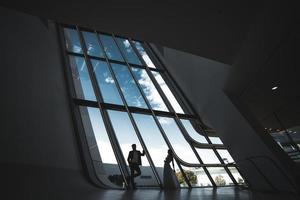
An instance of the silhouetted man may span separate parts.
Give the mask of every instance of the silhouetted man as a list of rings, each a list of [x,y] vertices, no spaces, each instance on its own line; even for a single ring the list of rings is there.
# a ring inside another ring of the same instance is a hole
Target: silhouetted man
[[[131,174],[130,178],[132,186],[135,190],[136,186],[135,188],[134,178],[140,175],[141,175],[141,171],[139,167],[142,163],[141,162],[141,156],[144,156],[145,154],[144,149],[142,154],[140,151],[136,150],[136,144],[132,144],[132,148],[133,150],[129,152],[128,158],[127,160],[129,164]]]

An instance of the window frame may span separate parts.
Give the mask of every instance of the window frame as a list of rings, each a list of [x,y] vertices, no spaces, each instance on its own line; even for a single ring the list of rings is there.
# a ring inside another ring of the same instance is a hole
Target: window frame
[[[167,70],[164,63],[160,57],[150,44],[139,40],[133,40],[140,42],[151,60],[154,64],[156,68],[148,67],[130,38],[123,37],[118,35],[110,34],[89,29],[71,25],[61,24],[57,24],[57,29],[64,62],[64,69],[66,78],[74,124],[78,137],[78,142],[81,148],[81,154],[83,158],[84,164],[89,177],[95,185],[102,187],[106,187],[97,176],[94,169],[89,151],[86,140],[79,109],[79,106],[84,106],[98,108],[100,112],[119,166],[126,188],[129,190],[130,186],[126,179],[129,174],[125,159],[122,154],[122,152],[108,115],[107,110],[114,110],[127,112],[131,122],[142,146],[145,151],[150,165],[159,187],[163,188],[162,181],[159,177],[153,162],[136,124],[132,116],[132,113],[151,115],[154,119],[163,137],[169,148],[173,150],[174,154],[175,160],[189,188],[192,187],[181,166],[190,167],[202,167],[207,176],[211,182],[213,187],[217,187],[212,177],[206,167],[223,167],[235,185],[239,185],[227,167],[234,167],[239,171],[235,163],[225,164],[223,160],[216,149],[227,149],[223,144],[212,144],[205,130],[200,127],[202,134],[208,142],[208,144],[200,143],[193,139],[186,130],[180,119],[196,120],[201,123],[201,119],[178,85],[174,80]],[[158,121],[157,116],[172,117],[175,121],[184,137],[191,147],[199,162],[197,165],[184,162],[176,155],[171,144]],[[86,63],[94,91],[97,101],[84,100],[76,98],[74,85],[71,74],[70,64],[68,59],[69,55],[82,57]],[[125,99],[111,66],[111,63],[126,65],[128,68],[149,109],[140,108],[128,106]],[[104,103],[97,80],[92,67],[91,59],[99,60],[106,62],[114,79],[124,105],[120,105]],[[132,72],[130,67],[145,69],[147,73],[170,112],[153,110],[141,87]],[[85,41],[81,31],[91,32],[96,34],[100,47],[104,51],[105,58],[88,55]],[[185,113],[189,114],[176,113],[153,75],[151,71],[159,72]],[[100,39],[99,34],[111,36],[123,58],[124,62],[109,59],[104,50]],[[68,28],[75,29],[79,37],[82,53],[76,53],[68,51],[65,44],[64,28]],[[135,53],[141,61],[142,65],[134,64],[128,62],[126,57],[123,53],[116,39],[116,37],[128,40]],[[212,149],[219,160],[221,164],[204,164],[197,152],[195,148]]]

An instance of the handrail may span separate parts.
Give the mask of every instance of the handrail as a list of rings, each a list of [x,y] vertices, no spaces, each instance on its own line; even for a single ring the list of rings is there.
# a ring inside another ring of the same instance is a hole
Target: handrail
[[[288,181],[293,188],[296,193],[299,193],[297,187],[293,181],[282,168],[278,165],[273,158],[272,158],[268,156],[260,155],[258,156],[250,156],[242,160],[237,160],[236,163],[239,163],[245,161],[249,161],[262,176],[265,180],[271,187],[272,189],[276,191],[280,191],[279,189],[275,187],[272,183],[263,173],[256,164],[254,160],[254,159],[261,158],[269,160],[279,171]]]

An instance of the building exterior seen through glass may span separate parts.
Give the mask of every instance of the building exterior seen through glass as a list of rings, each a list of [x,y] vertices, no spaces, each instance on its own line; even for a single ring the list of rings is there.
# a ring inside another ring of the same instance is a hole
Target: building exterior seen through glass
[[[159,187],[164,188],[164,173],[165,159],[170,148],[173,155],[175,175],[180,187],[212,187],[245,184],[234,161],[218,136],[208,134],[202,127],[200,119],[189,106],[183,103],[184,95],[175,90],[172,79],[148,43],[81,28],[74,26],[62,26],[62,31],[65,43],[64,48],[70,74],[68,74],[72,80],[72,86],[75,92],[73,99],[80,114],[86,140],[96,177],[101,183],[111,188],[130,188],[128,178],[130,171],[127,157],[132,144],[136,144],[137,150],[146,152],[141,161],[141,175],[134,179],[138,187]]]

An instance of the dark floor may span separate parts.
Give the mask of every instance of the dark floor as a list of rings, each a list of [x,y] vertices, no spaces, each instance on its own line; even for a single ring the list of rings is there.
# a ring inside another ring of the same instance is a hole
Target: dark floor
[[[134,191],[115,191],[111,190],[103,191],[95,199],[108,200],[114,199],[115,200],[142,200],[140,199],[146,200],[150,200],[154,199],[161,200],[172,200],[187,199],[194,200],[198,199],[205,200],[270,200],[294,200],[298,199],[295,195],[281,194],[272,194],[264,193],[252,192],[248,190],[243,190],[236,188],[231,188],[225,187],[227,188],[220,188],[216,189],[208,188],[195,188],[191,190],[184,189],[177,191],[163,191],[151,189],[141,189]]]
[[[170,200],[177,200],[182,199],[199,200],[297,200],[300,199],[290,194],[282,194],[255,192],[245,189],[230,187],[223,187],[215,189],[211,188],[203,188],[183,189],[176,191],[167,191],[156,189],[140,189],[127,191],[121,190],[108,190],[100,189],[94,186],[89,182],[85,178],[82,171],[75,170],[59,169],[44,167],[40,167],[16,164],[0,164],[0,189],[1,199],[18,200],[91,200]]]

